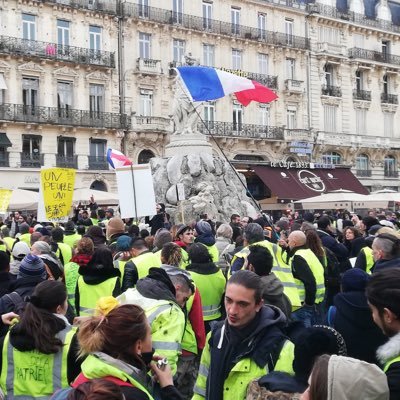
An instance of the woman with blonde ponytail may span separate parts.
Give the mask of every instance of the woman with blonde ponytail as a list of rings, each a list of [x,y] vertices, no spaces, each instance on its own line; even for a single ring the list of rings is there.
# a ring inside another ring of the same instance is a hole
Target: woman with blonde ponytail
[[[159,383],[161,399],[170,400],[183,399],[173,384],[172,374],[168,364],[160,369],[153,360],[153,353],[151,335],[151,329],[143,309],[135,305],[117,305],[115,300],[113,304],[108,298],[98,304],[97,310],[100,310],[100,315],[86,319],[80,325],[78,336],[82,356],[87,356],[82,365],[82,372],[72,386],[76,387],[93,379],[102,378],[113,382],[120,386],[126,400],[153,400],[153,389],[148,379],[148,370],[152,370],[155,380]]]

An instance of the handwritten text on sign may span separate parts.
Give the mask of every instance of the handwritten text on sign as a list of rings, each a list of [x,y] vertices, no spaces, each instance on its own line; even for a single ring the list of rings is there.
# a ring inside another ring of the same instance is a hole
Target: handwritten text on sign
[[[72,203],[75,180],[75,169],[51,168],[41,170],[41,182],[45,208],[46,217],[50,220],[64,217],[68,215],[71,209]]]

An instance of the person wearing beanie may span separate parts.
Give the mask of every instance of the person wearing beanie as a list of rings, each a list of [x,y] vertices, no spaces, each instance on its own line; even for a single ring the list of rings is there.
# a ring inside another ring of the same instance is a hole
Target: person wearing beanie
[[[47,279],[47,274],[45,266],[42,260],[35,255],[29,254],[23,258],[21,262],[16,280],[9,285],[8,293],[0,298],[0,315],[10,312],[14,312],[18,313],[23,307],[25,297],[31,295],[37,285]],[[9,326],[4,326],[0,321],[0,337],[4,337],[7,332]]]
[[[58,280],[63,280],[64,276],[64,268],[62,264],[56,255],[52,250],[49,244],[42,240],[35,242],[31,248],[31,253],[37,256],[43,260],[49,279]]]
[[[219,260],[219,253],[218,249],[215,244],[216,242],[212,227],[211,227],[210,223],[204,220],[201,220],[196,223],[195,228],[195,243],[200,243],[206,246],[212,260],[212,262],[217,263]]]
[[[155,253],[160,252],[164,245],[173,241],[172,234],[171,235],[170,231],[164,228],[160,228],[156,233],[154,237],[154,250],[153,250]]]
[[[64,237],[63,241],[64,243],[69,245],[72,249],[74,248],[77,241],[81,239],[82,236],[77,233],[76,232],[75,227],[75,223],[71,220],[65,224]]]
[[[119,236],[121,236],[125,234],[125,225],[122,219],[118,217],[114,217],[109,220],[109,221],[106,228],[106,236],[107,242],[109,246],[116,242]]]
[[[19,225],[19,234],[20,234],[18,238],[19,240],[24,242],[29,245],[30,245],[30,238],[31,234],[29,231],[30,229],[29,224],[28,224],[25,222]]]
[[[10,284],[16,279],[16,276],[10,273],[10,256],[4,251],[0,251],[0,297],[8,293],[8,289]]]
[[[376,355],[376,351],[386,340],[383,334],[374,322],[370,310],[365,293],[365,290],[370,277],[366,272],[358,268],[354,268],[345,272],[342,277],[342,292],[336,295],[333,302],[334,305],[329,308],[327,316],[327,324],[340,332],[346,342],[347,348],[347,354],[352,357],[372,363],[378,363]]]
[[[148,275],[138,281],[135,289],[130,288],[116,299],[122,304],[135,304],[141,306],[150,320],[151,330],[155,354],[167,358],[173,374],[177,372],[177,363],[186,323],[186,316],[183,310],[187,301],[194,292],[194,287],[186,275],[182,274],[170,275],[162,268],[150,268]]]
[[[361,361],[353,358],[335,355],[322,355],[315,362],[310,378],[310,386],[302,396],[301,400],[389,400],[390,397],[387,379],[382,371],[378,366]]]
[[[115,244],[115,254],[113,254],[114,267],[120,270],[121,274],[121,282],[123,282],[125,271],[125,265],[132,257],[131,253],[133,240],[130,236],[126,235],[121,235],[123,236],[119,236]]]

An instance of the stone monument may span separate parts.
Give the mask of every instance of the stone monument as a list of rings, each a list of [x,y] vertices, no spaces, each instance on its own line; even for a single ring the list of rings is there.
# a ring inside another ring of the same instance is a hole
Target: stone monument
[[[219,220],[228,221],[231,214],[235,213],[254,217],[258,214],[252,200],[246,194],[246,190],[240,180],[246,182],[244,176],[239,177],[226,160],[213,154],[212,146],[208,142],[207,137],[199,132],[197,128],[200,119],[201,103],[192,103],[177,76],[175,80],[176,91],[173,101],[173,116],[174,128],[173,133],[170,137],[170,143],[166,146],[164,158],[154,158],[150,161],[154,183],[156,199],[166,204],[167,211],[176,223],[184,221],[189,222],[197,218],[202,214],[206,214],[211,218]],[[181,199],[179,193],[184,192],[185,200]]]

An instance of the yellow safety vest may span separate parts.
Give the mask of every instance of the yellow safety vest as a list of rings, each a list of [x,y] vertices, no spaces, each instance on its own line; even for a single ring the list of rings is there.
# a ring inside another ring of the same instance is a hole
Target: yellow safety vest
[[[207,275],[196,272],[192,270],[188,270],[200,293],[201,297],[204,321],[211,321],[221,317],[221,301],[226,285],[226,280],[221,270],[219,270],[215,273]]]
[[[365,247],[361,249],[361,252],[363,252],[365,257],[366,263],[366,267],[365,271],[369,274],[373,273],[371,271],[371,270],[374,265],[373,252],[371,248],[369,247]]]
[[[113,277],[108,279],[103,282],[96,285],[90,285],[86,284],[82,276],[78,277],[79,301],[79,310],[75,310],[79,316],[90,316],[94,315],[94,313],[97,301],[102,297],[111,296],[113,292],[119,277]]]
[[[61,260],[60,254],[62,255],[63,265],[69,263],[72,257],[72,251],[71,247],[67,244],[63,243],[57,243],[58,249],[56,253],[57,257]]]
[[[131,259],[130,261],[132,261],[136,267],[137,269],[138,274],[138,278],[141,279],[147,276],[149,272],[149,269],[153,267],[160,267],[161,265],[161,260],[155,253],[147,252]]]
[[[121,283],[123,280],[125,270],[125,266],[127,262],[128,261],[119,260],[115,260],[113,264],[114,264],[114,267],[120,270],[121,276]]]
[[[8,237],[4,237],[3,240],[6,244],[10,251],[11,252],[13,246],[16,240],[15,238]],[[30,243],[28,245],[30,248]]]
[[[69,302],[74,309],[75,309],[75,296],[76,286],[79,275],[79,266],[77,263],[73,262],[68,262],[70,263],[65,264],[64,269],[65,281],[68,297]]]
[[[182,349],[192,353],[194,354],[198,354],[197,340],[192,326],[190,321],[187,317],[186,324],[184,334],[182,340]],[[188,317],[192,308],[194,299],[194,294],[192,294],[186,303],[186,311]]]
[[[7,399],[19,399],[23,400],[32,399],[50,399],[53,393],[58,390],[69,386],[67,374],[67,362],[68,354],[75,331],[74,327],[68,326],[56,335],[62,341],[63,346],[56,354],[44,354],[34,350],[22,352],[14,348],[9,341],[9,332],[5,338],[2,351],[2,367],[0,381],[0,386]]]
[[[385,363],[384,368],[383,366],[383,371],[386,373],[390,367],[393,363],[400,362],[400,356],[396,356],[398,357],[393,358]]]
[[[30,241],[31,234],[29,233],[25,233],[27,234],[23,234],[19,236],[19,240],[25,242],[29,247],[31,246]]]
[[[325,296],[325,285],[324,268],[321,263],[318,259],[316,255],[309,249],[300,249],[289,259],[290,265],[292,265],[293,257],[297,255],[301,257],[306,261],[312,272],[314,276],[316,284],[316,288],[315,303],[318,304],[324,300]],[[305,302],[305,288],[303,282],[297,279],[295,279],[299,294],[301,302]]]
[[[82,237],[82,236],[76,233],[69,235],[64,235],[64,239],[63,241],[64,243],[69,245],[71,248],[72,250],[75,246],[77,241],[79,241]]]

